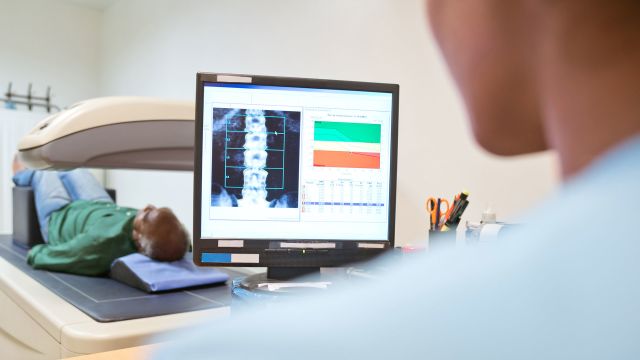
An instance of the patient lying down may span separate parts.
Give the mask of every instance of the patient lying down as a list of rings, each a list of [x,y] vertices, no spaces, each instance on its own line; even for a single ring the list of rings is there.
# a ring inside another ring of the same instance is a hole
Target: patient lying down
[[[98,182],[88,171],[81,169],[61,172],[53,171],[36,171],[25,168],[15,159],[13,181],[18,186],[31,186],[34,192],[38,219],[45,244],[36,245],[29,252],[27,260],[30,265],[36,268],[86,275],[103,275],[107,273],[113,260],[137,251],[153,259],[161,261],[174,261],[182,258],[187,250],[189,242],[188,235],[184,227],[170,209],[149,205],[140,210],[117,206]]]

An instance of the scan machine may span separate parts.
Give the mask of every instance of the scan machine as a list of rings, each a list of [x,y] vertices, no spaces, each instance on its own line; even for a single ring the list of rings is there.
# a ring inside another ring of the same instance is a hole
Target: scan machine
[[[14,187],[14,235],[0,235],[0,359],[53,359],[141,345],[150,341],[156,335],[192,324],[204,318],[228,315],[230,298],[228,288],[220,286],[159,294],[149,294],[105,277],[88,277],[32,269],[26,262],[26,252],[29,247],[42,241],[35,216],[32,192],[28,189]],[[168,170],[189,170],[193,169],[194,102],[138,97],[110,97],[87,100],[76,104],[65,110],[49,116],[36,125],[19,143],[19,158],[30,167],[40,169],[67,169],[79,167],[104,168],[134,168]],[[7,184],[11,179],[2,179],[2,183]]]
[[[193,170],[194,102],[138,97],[105,97],[80,102],[61,112],[51,115],[39,123],[19,143],[19,155],[23,163],[33,169],[88,167],[97,168],[125,168],[179,170]]]
[[[41,169],[66,169],[78,167],[174,170],[194,170],[194,210],[193,259],[199,266],[217,266],[234,280],[225,285],[202,287],[151,295],[108,278],[78,276],[31,269],[24,261],[28,247],[37,243],[33,207],[28,201],[17,202],[14,190],[14,231],[14,235],[0,235],[0,358],[57,358],[147,344],[157,335],[229,314],[231,305],[244,295],[259,292],[285,292],[291,287],[278,285],[300,275],[318,273],[319,268],[340,266],[374,257],[393,247],[397,143],[398,85],[222,74],[197,74],[196,107],[193,102],[135,97],[115,97],[86,100],[43,120],[19,142],[19,158],[30,167]]]

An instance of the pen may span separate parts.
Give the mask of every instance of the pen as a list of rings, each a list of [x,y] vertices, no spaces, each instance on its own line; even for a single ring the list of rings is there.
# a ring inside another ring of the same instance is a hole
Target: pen
[[[465,200],[461,202],[461,203],[458,211],[453,219],[451,219],[451,225],[457,226],[460,223],[462,214],[463,214],[466,208],[469,203],[470,202]]]
[[[452,214],[454,209],[458,206],[458,203],[460,198],[460,194],[456,194],[452,203],[452,205],[448,210],[446,214],[446,218],[445,221],[450,218],[451,214]]]
[[[469,194],[467,191],[464,191],[458,195],[454,206],[450,214],[445,223],[445,226],[449,228],[449,227],[456,226],[460,223],[461,217],[469,203],[467,199]]]

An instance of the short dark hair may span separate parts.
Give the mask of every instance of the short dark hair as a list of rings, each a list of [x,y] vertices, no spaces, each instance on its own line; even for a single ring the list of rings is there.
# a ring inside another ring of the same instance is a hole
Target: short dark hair
[[[183,225],[177,218],[169,208],[160,208],[151,225],[155,229],[142,234],[139,242],[143,253],[153,259],[160,261],[175,261],[183,258],[189,247],[190,243],[190,238],[188,233]]]

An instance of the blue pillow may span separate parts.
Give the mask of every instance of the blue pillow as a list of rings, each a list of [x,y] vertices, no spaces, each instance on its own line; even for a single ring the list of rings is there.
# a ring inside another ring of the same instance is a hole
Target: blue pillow
[[[138,288],[149,293],[154,292],[180,289],[189,287],[213,284],[226,282],[229,277],[225,272],[212,268],[207,268],[197,267],[192,260],[192,254],[188,253],[183,259],[171,262],[162,262],[153,260],[146,256],[139,253],[135,253],[118,258],[111,265],[110,277],[125,284]]]

